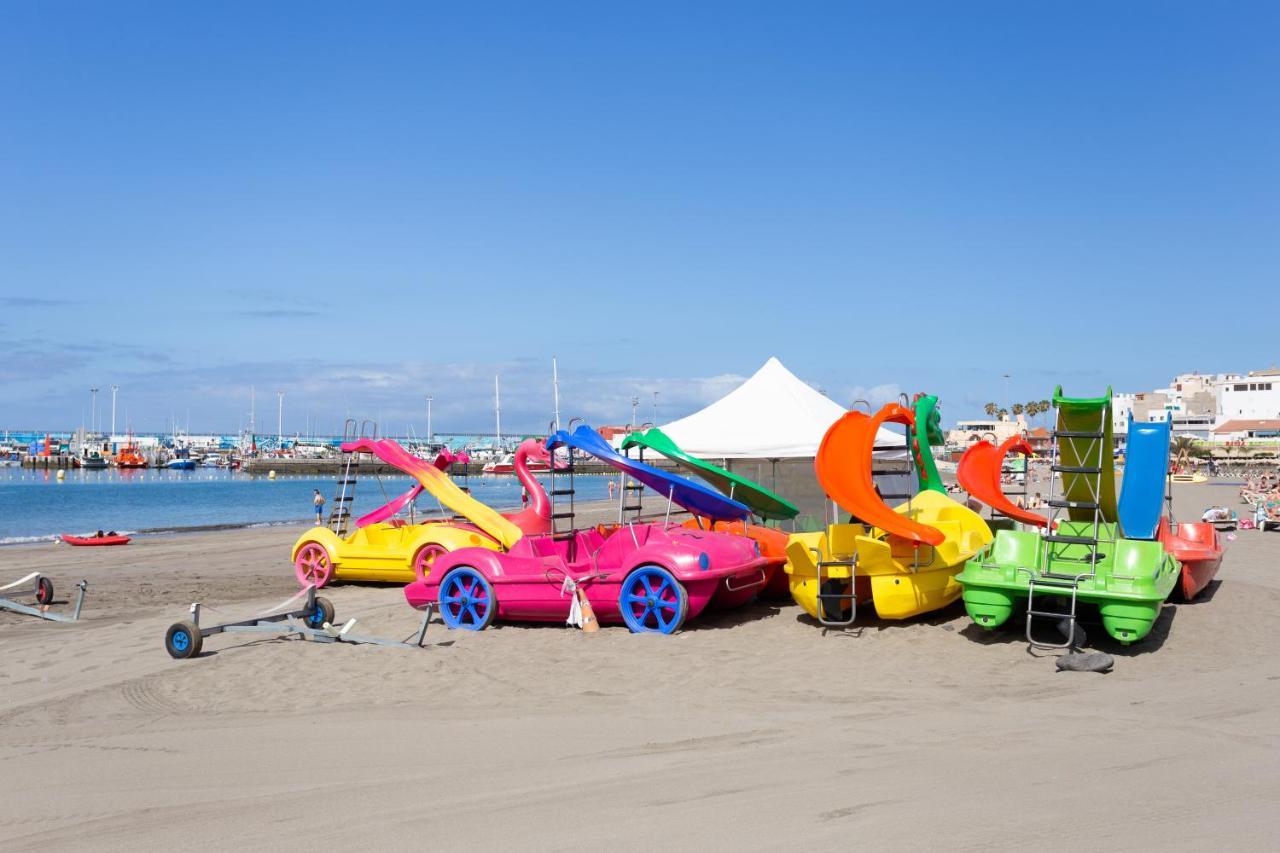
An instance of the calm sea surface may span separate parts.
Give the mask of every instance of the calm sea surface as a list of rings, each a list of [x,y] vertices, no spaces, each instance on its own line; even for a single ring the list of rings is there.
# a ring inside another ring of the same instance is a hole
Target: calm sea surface
[[[58,482],[56,472],[0,466],[0,544],[49,540],[62,533],[85,534],[99,529],[123,532],[160,532],[213,527],[235,527],[308,521],[314,518],[312,507],[313,490],[318,488],[331,505],[335,490],[333,477],[281,477],[274,479],[213,469],[189,471],[147,470],[67,471],[65,480]],[[405,476],[362,476],[356,490],[355,517],[408,490],[414,482]],[[479,500],[497,508],[519,507],[521,488],[514,476],[470,477],[471,494]],[[607,498],[607,477],[591,476],[576,478],[577,499],[581,501]],[[435,500],[424,494],[417,502],[418,512],[439,513]]]

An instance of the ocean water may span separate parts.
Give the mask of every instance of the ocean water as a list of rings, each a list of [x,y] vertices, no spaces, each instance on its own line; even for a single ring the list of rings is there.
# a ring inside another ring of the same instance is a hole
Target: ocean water
[[[56,472],[0,466],[0,544],[54,540],[61,533],[84,534],[100,530],[134,533],[153,533],[228,527],[243,527],[313,521],[313,490],[319,488],[331,507],[335,489],[334,477],[268,477],[214,469],[198,469],[194,471],[136,470],[67,471],[64,481],[57,481]],[[353,517],[369,512],[414,485],[408,476],[362,476],[357,486]],[[514,476],[476,476],[467,483],[474,498],[497,508],[520,507],[521,487]],[[583,476],[576,478],[577,501],[606,499],[608,477]],[[425,494],[417,500],[417,511],[429,514],[440,512],[436,500]]]

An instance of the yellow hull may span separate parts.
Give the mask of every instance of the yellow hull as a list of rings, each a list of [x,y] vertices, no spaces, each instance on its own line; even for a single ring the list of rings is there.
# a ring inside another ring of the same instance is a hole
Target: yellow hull
[[[408,583],[417,579],[413,563],[421,550],[431,545],[448,552],[465,547],[479,547],[500,550],[498,542],[476,530],[442,523],[431,522],[413,525],[397,526],[385,523],[369,525],[342,539],[326,527],[315,527],[303,534],[293,547],[290,560],[295,560],[301,547],[311,541],[324,546],[333,564],[335,579]]]
[[[868,594],[880,618],[888,620],[905,619],[945,607],[959,599],[963,588],[954,580],[966,561],[993,540],[990,529],[979,515],[939,492],[925,491],[913,498],[909,511],[905,503],[894,510],[941,531],[945,538],[939,546],[915,548],[904,541],[886,537],[882,531],[855,524],[831,525],[826,532],[793,534],[788,543],[786,570],[793,599],[812,617],[817,618],[819,610],[818,561],[856,560],[856,568],[835,565],[822,568],[823,578],[833,581],[827,591],[848,594],[850,577],[856,577],[860,603]]]

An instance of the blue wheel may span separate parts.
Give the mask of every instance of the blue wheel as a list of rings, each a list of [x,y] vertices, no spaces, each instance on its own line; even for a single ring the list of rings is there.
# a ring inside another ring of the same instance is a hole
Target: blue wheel
[[[619,600],[619,607],[625,623],[633,633],[651,633],[671,634],[679,630],[688,612],[688,593],[680,582],[667,570],[653,565],[637,567],[623,582]]]
[[[308,627],[316,629],[322,628],[326,622],[332,624],[334,619],[335,611],[333,604],[326,598],[318,596],[315,599],[315,609],[306,617],[305,622]]]
[[[194,623],[187,621],[172,624],[166,633],[165,642],[166,651],[175,659],[183,659],[193,657],[200,652],[202,645],[202,636],[198,627]]]
[[[449,572],[440,584],[439,603],[442,619],[448,628],[478,631],[488,627],[496,617],[497,603],[491,585],[478,570],[470,567],[459,567]]]

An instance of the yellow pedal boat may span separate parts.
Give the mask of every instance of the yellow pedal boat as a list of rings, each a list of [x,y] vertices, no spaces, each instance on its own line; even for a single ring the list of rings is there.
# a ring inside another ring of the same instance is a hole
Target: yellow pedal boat
[[[873,418],[859,412],[848,412],[827,431],[814,464],[825,492],[861,523],[832,524],[824,531],[794,534],[788,541],[786,570],[793,599],[812,617],[828,625],[850,625],[856,618],[855,602],[872,602],[879,617],[896,621],[945,607],[960,598],[962,589],[955,579],[967,560],[993,540],[990,528],[978,514],[946,495],[926,444],[920,440],[915,424],[923,421],[928,427],[936,426],[936,397],[917,397],[914,412],[896,404],[885,405]],[[872,452],[880,426],[887,421],[906,424],[922,491],[894,509],[886,505],[875,488],[871,473]]]

